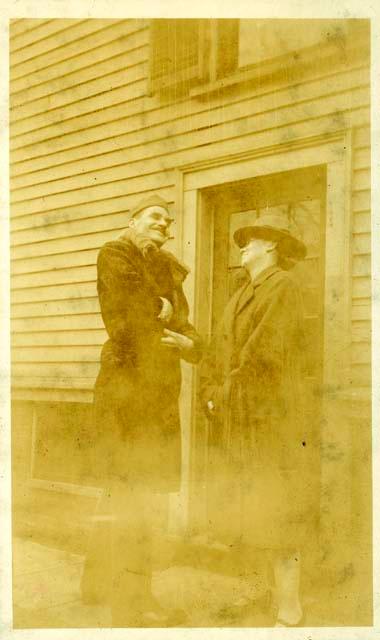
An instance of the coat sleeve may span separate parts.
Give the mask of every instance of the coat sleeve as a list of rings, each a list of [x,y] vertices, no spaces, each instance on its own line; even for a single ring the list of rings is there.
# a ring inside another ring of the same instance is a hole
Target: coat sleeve
[[[100,251],[97,262],[98,272],[98,291],[102,317],[109,337],[121,346],[133,350],[138,343],[149,342],[149,336],[157,332],[159,325],[157,318],[162,304],[160,298],[153,296],[147,300],[147,294],[142,282],[142,278],[132,261],[111,245],[105,245]]]
[[[172,322],[169,326],[169,328],[192,339],[194,346],[190,351],[182,355],[182,358],[189,363],[196,364],[200,361],[203,351],[203,342],[193,325],[188,321],[189,307],[183,290],[182,285],[177,285],[175,293],[176,297],[176,301],[175,308],[178,310]]]
[[[269,384],[272,388],[281,382],[283,368],[286,361],[286,354],[292,351],[299,354],[304,336],[303,331],[303,315],[301,294],[297,286],[289,277],[278,282],[268,296],[263,305],[259,322],[241,350],[239,358],[239,365],[237,373],[251,378],[259,380],[261,385]]]

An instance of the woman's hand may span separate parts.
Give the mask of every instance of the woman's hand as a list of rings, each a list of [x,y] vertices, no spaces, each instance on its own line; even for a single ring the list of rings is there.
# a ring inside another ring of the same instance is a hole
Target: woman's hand
[[[190,351],[194,348],[194,344],[193,340],[186,336],[182,334],[172,331],[168,329],[164,329],[164,336],[160,342],[169,348],[175,348],[185,353]]]

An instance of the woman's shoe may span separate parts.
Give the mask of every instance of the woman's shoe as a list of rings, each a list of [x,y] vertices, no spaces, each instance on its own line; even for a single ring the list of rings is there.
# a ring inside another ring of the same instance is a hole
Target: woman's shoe
[[[286,621],[281,618],[277,618],[276,622],[274,626],[275,627],[281,627],[288,628],[297,627],[301,627],[305,626],[305,614],[303,613],[301,617],[297,623],[290,623]]]

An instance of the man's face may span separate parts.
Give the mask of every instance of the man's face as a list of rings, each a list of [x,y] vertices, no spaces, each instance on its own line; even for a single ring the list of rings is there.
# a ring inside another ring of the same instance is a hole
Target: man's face
[[[131,221],[131,225],[135,229],[137,233],[142,234],[150,238],[153,242],[159,246],[163,245],[169,239],[169,227],[173,220],[165,208],[158,206],[152,206],[145,209]]]
[[[258,238],[251,238],[244,246],[240,248],[241,258],[241,265],[247,269],[251,268],[260,261],[263,257],[267,255],[269,251],[273,250],[275,246],[274,242]]]

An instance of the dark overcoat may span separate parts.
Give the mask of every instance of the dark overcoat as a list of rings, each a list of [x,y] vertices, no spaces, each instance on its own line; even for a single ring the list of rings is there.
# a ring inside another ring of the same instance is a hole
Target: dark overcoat
[[[180,354],[178,349],[169,348],[161,343],[164,327],[193,338],[195,348],[186,354],[186,359],[194,363],[199,360],[201,353],[200,339],[188,319],[188,305],[181,285],[188,272],[172,254],[161,250],[145,255],[136,235],[130,230],[118,240],[106,243],[100,251],[97,263],[97,288],[102,316],[109,338],[102,350],[100,371],[96,381],[94,398],[96,430],[96,443],[98,474],[101,481],[108,482],[113,478],[133,484],[140,483],[154,491],[175,491],[179,488],[181,464],[181,434],[178,401],[181,385]],[[167,298],[172,304],[174,311],[171,321],[166,325],[158,318],[162,305],[161,297]]]
[[[214,498],[224,516],[225,522],[237,524],[236,532],[266,546],[281,545],[289,534],[293,542],[299,538],[307,520],[308,502],[307,492],[308,456],[312,443],[304,408],[305,395],[304,336],[302,298],[297,284],[291,274],[274,266],[262,272],[255,281],[246,281],[231,298],[225,310],[219,329],[202,367],[201,394],[204,406],[210,398],[215,404],[215,413],[211,425],[211,445],[215,443],[223,455],[218,458],[218,486],[224,488]]]

